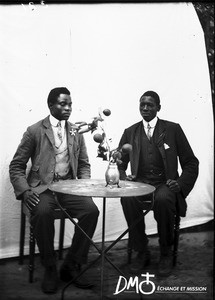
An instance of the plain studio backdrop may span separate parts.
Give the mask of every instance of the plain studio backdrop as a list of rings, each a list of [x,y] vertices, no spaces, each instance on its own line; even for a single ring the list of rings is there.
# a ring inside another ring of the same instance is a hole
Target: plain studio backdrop
[[[191,3],[144,4],[36,5],[21,5],[0,6],[0,47],[1,129],[0,230],[0,258],[18,256],[20,216],[20,201],[15,200],[13,189],[9,180],[8,166],[26,128],[49,114],[46,100],[50,89],[59,86],[66,86],[71,92],[73,103],[73,111],[69,121],[87,121],[98,115],[99,109],[109,108],[112,112],[110,116],[105,118],[106,134],[112,139],[112,148],[116,146],[125,128],[140,120],[139,107],[139,98],[146,90],[155,90],[161,97],[161,110],[158,117],[180,123],[200,163],[200,173],[194,188],[187,199],[188,207],[187,216],[181,220],[181,228],[205,223],[213,218],[213,117],[209,73],[203,32],[195,10]],[[119,199],[107,199],[106,240],[112,240],[127,227]],[[92,178],[103,178],[108,163],[97,157],[97,145],[93,140],[91,133],[86,133],[85,137],[92,169]],[[102,199],[96,198],[95,201],[101,211],[98,225],[94,237],[95,242],[101,240]],[[146,218],[147,234],[158,232],[151,211]],[[68,220],[65,237],[65,246],[70,245],[74,227]],[[58,222],[56,222],[56,231],[58,231]],[[28,237],[26,233],[26,249]]]

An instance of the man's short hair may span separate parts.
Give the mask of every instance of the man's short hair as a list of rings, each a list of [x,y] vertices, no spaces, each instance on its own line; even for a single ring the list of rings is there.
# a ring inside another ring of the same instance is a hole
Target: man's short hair
[[[65,87],[58,87],[53,89],[52,89],[49,94],[47,100],[48,106],[50,106],[50,104],[54,104],[57,100],[57,99],[61,93],[62,94],[70,95],[70,91]]]
[[[160,98],[158,94],[156,92],[152,91],[148,91],[146,92],[142,95],[140,99],[145,96],[149,96],[153,98],[158,106],[160,105]]]

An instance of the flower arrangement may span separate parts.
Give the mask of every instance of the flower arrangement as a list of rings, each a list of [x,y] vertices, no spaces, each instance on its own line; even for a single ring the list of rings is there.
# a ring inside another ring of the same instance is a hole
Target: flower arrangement
[[[100,127],[98,130],[98,125],[97,123],[97,127],[92,130],[94,142],[100,143],[99,144],[97,152],[98,153],[97,157],[104,158],[102,159],[108,161],[111,163],[115,163],[119,164],[123,161],[121,161],[122,154],[124,154],[128,153],[132,151],[132,147],[130,144],[126,144],[121,147],[121,150],[120,148],[116,148],[111,150],[110,143],[111,139],[112,138],[108,139],[104,128],[100,123]],[[110,110],[106,109],[105,112],[108,111],[108,116],[111,114]]]
[[[74,132],[84,133],[90,131],[93,136],[93,140],[100,145],[98,145],[97,153],[97,157],[101,158],[106,161],[109,161],[109,164],[105,174],[106,184],[112,187],[116,185],[119,187],[119,176],[118,165],[122,163],[121,159],[123,154],[129,154],[132,150],[132,145],[126,143],[120,148],[111,149],[110,145],[111,139],[108,139],[104,127],[102,123],[104,120],[103,114],[105,116],[109,116],[112,112],[108,109],[104,109],[102,113],[101,111],[98,116],[93,118],[92,123],[80,122],[76,122],[71,130]]]

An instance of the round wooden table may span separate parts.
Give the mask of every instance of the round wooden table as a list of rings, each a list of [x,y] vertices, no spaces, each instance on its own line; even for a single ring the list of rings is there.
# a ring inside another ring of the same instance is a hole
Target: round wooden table
[[[120,181],[119,186],[115,185],[116,186],[107,185],[105,180],[99,179],[78,179],[76,180],[61,180],[57,182],[52,183],[48,188],[54,193],[56,201],[58,205],[72,222],[76,226],[80,229],[91,242],[100,254],[100,256],[96,259],[78,275],[78,278],[82,274],[100,258],[101,258],[101,299],[103,299],[104,268],[104,261],[105,259],[120,273],[124,275],[119,269],[116,265],[115,266],[105,254],[130,230],[140,221],[139,219],[126,230],[110,245],[105,249],[105,228],[106,206],[106,198],[112,198],[113,200],[116,198],[141,196],[153,194],[155,190],[155,187],[151,185],[143,183],[130,181]],[[57,193],[72,194],[70,195],[85,196],[103,198],[102,230],[102,249],[100,250],[89,236],[83,231],[75,220],[73,220],[60,204],[57,199]],[[147,209],[143,212],[143,216],[147,214],[151,210],[153,206],[153,196],[150,203]],[[62,292],[62,299],[65,289],[76,279],[73,279],[65,286]]]
[[[127,181],[120,181],[119,188],[117,185],[113,186],[109,185],[107,187],[105,180],[99,179],[78,179],[76,180],[63,180],[56,182],[52,183],[49,187],[49,189],[56,192],[75,195],[82,196],[101,197],[110,198],[127,197],[140,196],[147,195],[154,192],[155,188],[151,185],[139,182]]]

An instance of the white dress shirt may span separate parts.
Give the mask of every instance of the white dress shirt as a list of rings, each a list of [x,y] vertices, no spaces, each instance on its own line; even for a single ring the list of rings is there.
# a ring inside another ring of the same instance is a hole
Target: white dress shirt
[[[58,124],[59,122],[61,123],[62,135],[64,141],[65,135],[65,131],[66,133],[65,126],[65,120],[62,120],[60,121],[51,115],[49,116],[50,120],[50,124],[51,123],[54,136],[55,142],[55,146],[58,147],[60,146],[61,142],[58,136]]]
[[[151,130],[151,136],[153,136],[154,131],[158,118],[156,117],[153,119],[149,122],[148,122],[143,119],[143,123],[144,129],[146,133],[147,136],[148,127],[148,123],[149,124],[151,128],[150,132]]]

